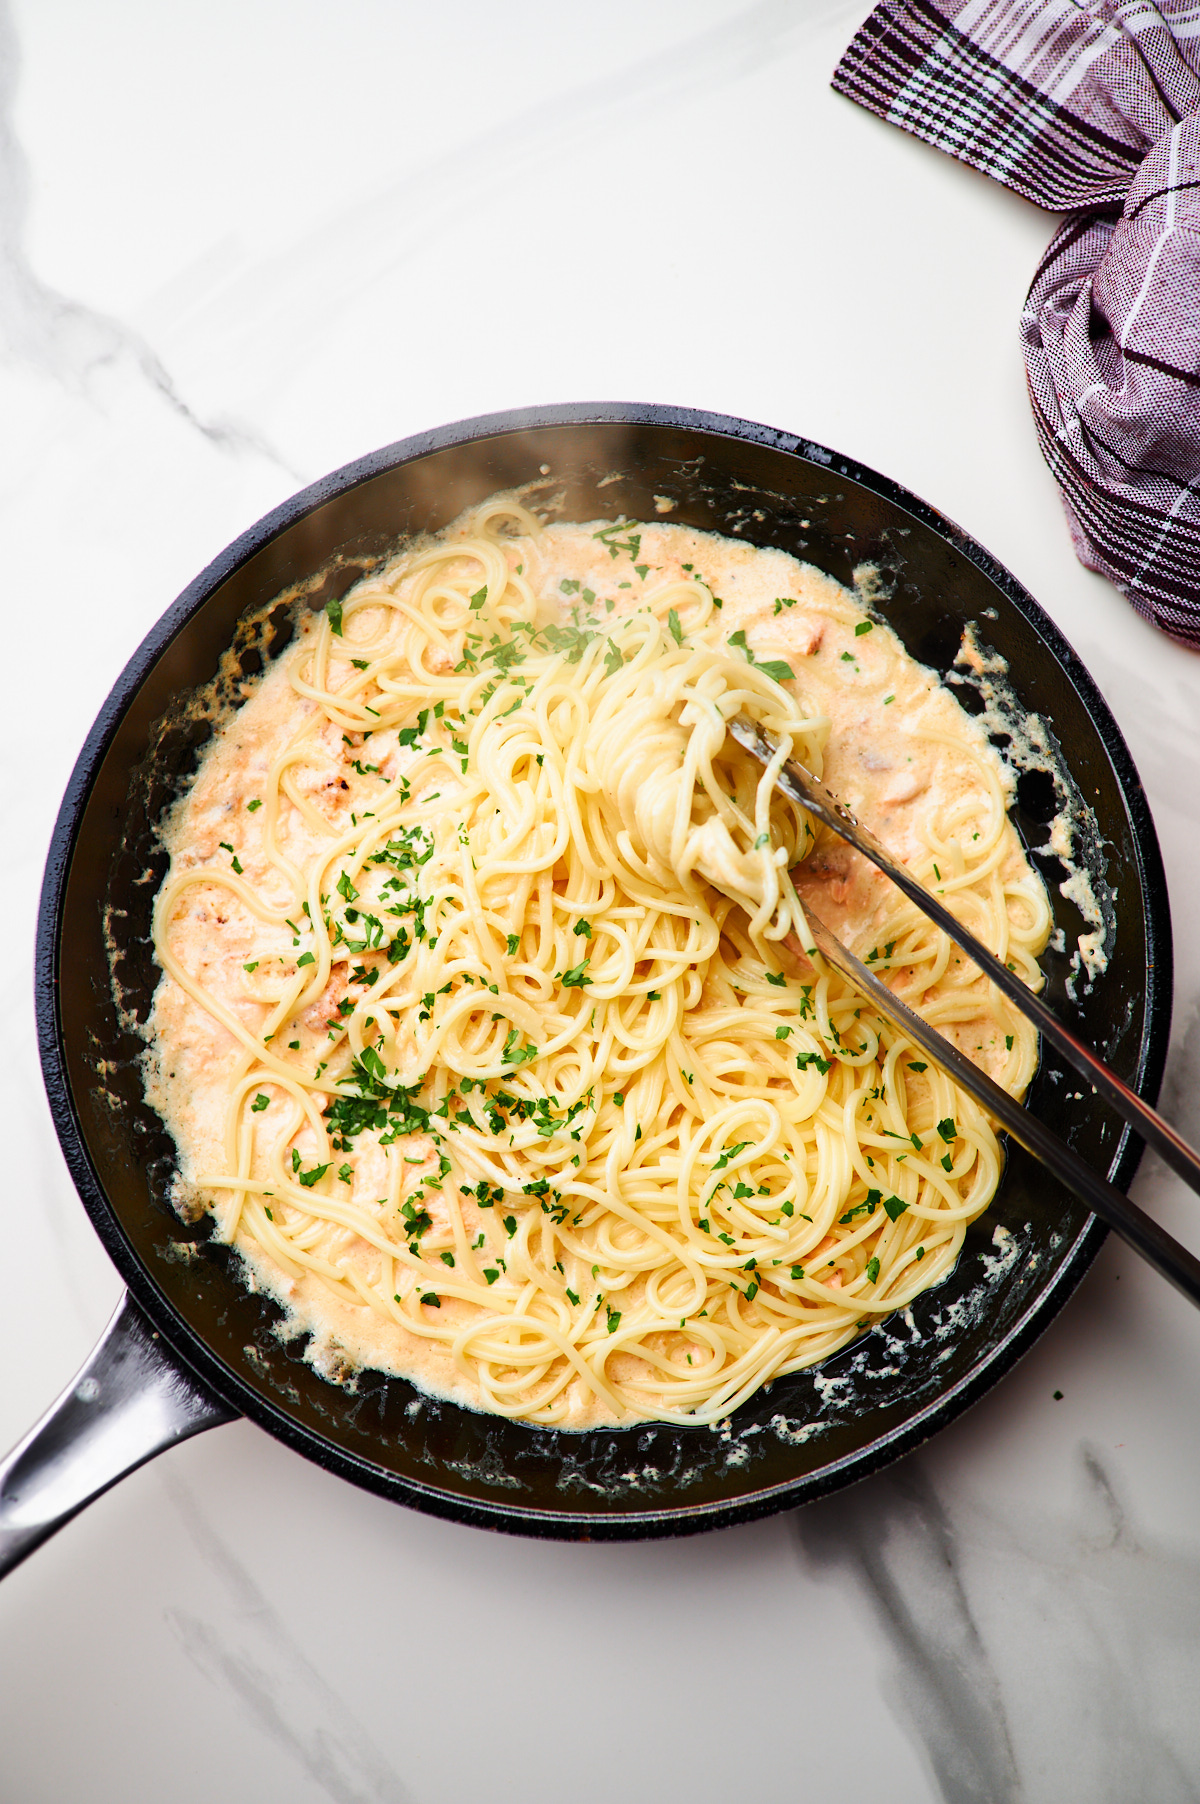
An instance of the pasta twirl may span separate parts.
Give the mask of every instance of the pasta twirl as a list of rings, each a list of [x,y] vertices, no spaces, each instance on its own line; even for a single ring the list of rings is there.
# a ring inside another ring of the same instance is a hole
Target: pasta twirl
[[[788,559],[667,525],[545,526],[502,497],[447,534],[400,557],[318,616],[300,615],[300,640],[219,736],[167,831],[173,862],[156,904],[155,943],[164,974],[155,1002],[147,1091],[176,1134],[182,1178],[332,1370],[370,1362],[462,1402],[532,1422],[573,1428],[642,1419],[714,1423],[771,1378],[816,1362],[946,1273],[1000,1177],[1000,1153],[988,1121],[833,973],[800,965],[779,943],[801,924],[806,894],[911,1001],[1019,1094],[1035,1066],[1033,1034],[915,909],[853,866],[724,732],[732,713],[749,712],[816,771],[841,752],[846,707],[867,705],[874,659],[905,692],[899,754],[863,753],[879,767],[877,808],[907,833],[906,857],[1032,985],[1050,921],[1045,896],[1008,824],[1000,765],[954,703],[844,591]]]

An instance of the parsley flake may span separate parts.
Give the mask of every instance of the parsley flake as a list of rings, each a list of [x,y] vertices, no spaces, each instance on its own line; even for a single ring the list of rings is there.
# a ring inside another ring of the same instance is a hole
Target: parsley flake
[[[789,664],[781,660],[768,660],[764,661],[757,659],[748,644],[744,630],[740,629],[730,635],[728,643],[735,646],[742,651],[749,663],[774,681],[781,682],[794,678],[794,672]]]

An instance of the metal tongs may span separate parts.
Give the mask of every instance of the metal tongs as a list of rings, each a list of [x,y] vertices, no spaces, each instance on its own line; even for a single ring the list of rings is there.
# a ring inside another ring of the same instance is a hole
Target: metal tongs
[[[817,950],[882,1012],[1135,1250],[1195,1304],[1200,1305],[1200,1262],[1187,1250],[901,1000],[807,909],[806,916]],[[776,788],[839,835],[877,867],[972,959],[988,978],[1194,1192],[1200,1193],[1200,1156],[1152,1106],[1132,1090],[934,896],[800,763],[788,760],[775,778]],[[743,715],[728,722],[728,730],[741,746],[766,765],[778,752],[770,737]]]

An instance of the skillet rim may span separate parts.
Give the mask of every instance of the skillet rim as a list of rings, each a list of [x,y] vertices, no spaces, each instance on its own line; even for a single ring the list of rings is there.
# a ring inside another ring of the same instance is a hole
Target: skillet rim
[[[951,1388],[897,1427],[818,1471],[726,1501],[597,1514],[581,1509],[553,1511],[471,1498],[387,1470],[302,1425],[227,1366],[161,1292],[128,1237],[100,1182],[72,1096],[66,1067],[58,998],[58,958],[65,890],[75,844],[97,773],[122,720],[156,661],[211,595],[269,542],[319,508],[374,477],[440,450],[531,430],[592,425],[671,427],[777,450],[853,481],[930,529],[1002,591],[1060,666],[1100,736],[1126,810],[1144,905],[1147,954],[1146,1006],[1134,1088],[1153,1102],[1158,1097],[1171,1023],[1173,956],[1169,901],[1163,862],[1147,797],[1120,730],[1089,672],[1060,631],[1015,576],[954,522],[892,479],[800,435],[709,411],[638,403],[564,403],[477,416],[412,435],[344,465],[280,503],[218,554],[167,608],[130,657],[95,719],[76,761],[52,833],[39,905],[35,962],[35,997],[39,1050],[51,1112],[69,1170],[88,1215],[134,1299],[188,1379],[323,1468],[380,1495],[443,1518],[538,1538],[618,1541],[681,1535],[756,1519],[831,1493],[911,1452],[983,1396],[1038,1339],[1077,1288],[1108,1232],[1094,1216],[1087,1217],[1046,1288],[1038,1292],[1006,1335]],[[1141,1159],[1141,1142],[1125,1127],[1110,1165],[1111,1181],[1126,1189]]]

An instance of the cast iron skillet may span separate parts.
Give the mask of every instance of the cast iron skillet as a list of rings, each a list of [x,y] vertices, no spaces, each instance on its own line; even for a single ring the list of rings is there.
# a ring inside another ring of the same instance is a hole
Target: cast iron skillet
[[[107,1345],[10,1466],[7,1492],[26,1526],[12,1561],[126,1469],[182,1435],[241,1412],[317,1463],[389,1498],[466,1523],[561,1539],[629,1539],[691,1532],[765,1515],[846,1486],[915,1447],[983,1394],[1038,1337],[1075,1288],[1102,1241],[1103,1229],[1019,1148],[1013,1148],[995,1205],[971,1230],[955,1273],[898,1319],[812,1372],[775,1382],[718,1431],[655,1426],[564,1436],[429,1401],[403,1382],[368,1373],[341,1387],[324,1382],[274,1330],[279,1310],[241,1285],[227,1252],[209,1241],[207,1221],[184,1226],[165,1201],[174,1149],[142,1098],[136,1036],[122,1027],[112,991],[106,917],[124,1006],[144,1018],[157,977],[149,942],[150,903],[165,863],[152,822],[194,765],[208,727],[171,704],[212,679],[244,613],[305,582],[313,607],[342,592],[404,535],[439,527],[493,491],[526,484],[567,518],[666,517],[792,551],[844,581],[866,560],[884,572],[882,610],[918,660],[949,672],[968,620],[1007,662],[1015,697],[1053,727],[1097,882],[1120,902],[1107,973],[1090,988],[1073,980],[1069,956],[1082,922],[1057,885],[1065,873],[1041,847],[1064,791],[1042,772],[1020,777],[1014,818],[1046,874],[1067,950],[1046,956],[1050,995],[1059,1009],[1145,1097],[1157,1097],[1170,1024],[1171,944],[1165,876],[1145,796],[1115,722],[1080,662],[1020,584],[965,534],[895,484],[818,445],[738,419],[652,406],[557,406],[466,421],[401,442],[334,473],[277,509],[224,552],[176,601],[131,659],[87,740],[61,808],[46,872],[37,948],[37,1008],[45,1080],[58,1133],[81,1197],[130,1294]],[[1121,1188],[1131,1181],[1141,1146],[1047,1057],[1030,1106]],[[65,1508],[37,1507],[47,1459],[70,1465],[83,1447],[93,1467]],[[282,648],[283,609],[242,640],[233,680]],[[118,1455],[105,1453],[105,1422],[127,1420],[134,1405],[153,1423]]]

